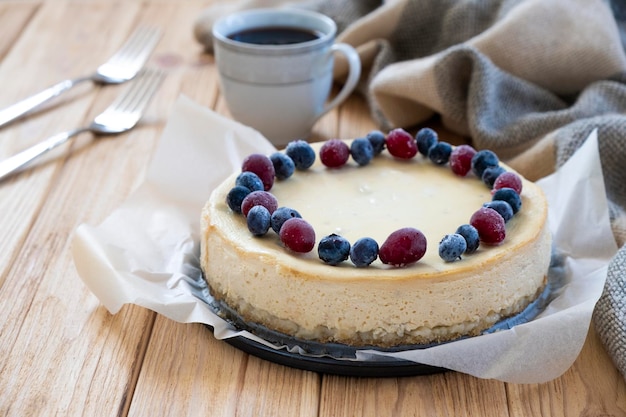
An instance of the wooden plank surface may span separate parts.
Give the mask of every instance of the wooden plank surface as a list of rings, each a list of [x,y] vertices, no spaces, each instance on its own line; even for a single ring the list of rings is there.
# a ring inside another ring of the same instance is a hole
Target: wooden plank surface
[[[66,77],[86,74],[115,51],[136,25],[142,22],[160,25],[167,29],[150,62],[167,70],[168,77],[139,128],[126,135],[96,141],[86,134],[44,163],[0,185],[0,328],[0,416],[59,415],[147,416],[164,415],[269,416],[299,415],[306,416],[626,416],[626,384],[603,348],[593,328],[577,361],[563,376],[547,383],[522,385],[480,379],[453,372],[425,376],[381,379],[340,377],[289,368],[252,357],[212,337],[210,330],[199,324],[179,324],[140,307],[126,306],[114,316],[107,312],[79,279],[70,256],[71,235],[80,223],[98,224],[140,185],[174,101],[182,93],[205,106],[228,116],[228,109],[219,94],[214,62],[193,39],[191,28],[194,18],[211,2],[198,0],[123,2],[42,0],[0,2],[0,84],[0,108]],[[59,130],[81,125],[103,109],[119,92],[121,88],[85,86],[45,112],[0,130],[0,159]],[[314,140],[357,137],[376,127],[362,98],[354,95],[343,107],[326,115],[315,125]],[[456,144],[466,139],[441,133]]]

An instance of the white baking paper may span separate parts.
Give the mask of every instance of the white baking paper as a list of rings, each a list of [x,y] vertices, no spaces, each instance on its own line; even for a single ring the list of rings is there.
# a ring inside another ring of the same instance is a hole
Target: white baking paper
[[[111,313],[115,313],[125,304],[137,304],[179,322],[199,322],[214,326],[214,336],[219,339],[237,336],[248,337],[268,346],[272,345],[247,332],[236,331],[193,294],[200,291],[188,277],[199,271],[190,271],[190,260],[197,256],[201,209],[213,188],[231,173],[239,169],[243,158],[253,152],[269,154],[276,149],[257,132],[198,105],[185,97],[179,97],[165,129],[144,183],[129,199],[98,226],[81,225],[76,231],[72,249],[75,266],[83,281]],[[597,147],[597,139],[595,131],[572,158],[556,173],[539,181],[549,200],[549,221],[559,255],[563,262],[564,286],[542,314],[532,321],[506,330],[428,348],[392,353],[367,350],[358,352],[356,360],[376,360],[390,356],[458,371],[482,378],[491,378],[514,383],[539,383],[558,377],[572,365],[585,342],[594,306],[603,289],[608,263],[617,250],[610,228],[607,205]]]

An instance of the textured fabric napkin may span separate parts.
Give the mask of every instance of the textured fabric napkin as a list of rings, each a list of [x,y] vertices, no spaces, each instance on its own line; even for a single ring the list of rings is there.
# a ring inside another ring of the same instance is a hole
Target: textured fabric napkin
[[[604,344],[622,375],[626,376],[626,55],[626,2],[617,0],[438,0],[395,0],[386,2],[371,0],[307,0],[303,1],[257,0],[241,0],[205,10],[195,23],[194,34],[209,52],[212,48],[210,32],[213,20],[225,13],[243,8],[260,7],[300,7],[319,11],[335,19],[339,29],[338,40],[356,46],[365,68],[359,90],[368,101],[372,115],[383,130],[399,127],[412,128],[438,115],[446,128],[467,137],[474,147],[492,149],[504,160],[531,180],[542,178],[564,164],[594,129],[598,129],[598,144],[613,231],[620,249],[609,266],[605,289],[595,309],[594,322]],[[340,83],[346,70],[339,60],[335,76]]]

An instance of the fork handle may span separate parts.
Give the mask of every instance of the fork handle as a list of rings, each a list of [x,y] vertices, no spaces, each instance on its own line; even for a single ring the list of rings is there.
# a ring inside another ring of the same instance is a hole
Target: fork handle
[[[74,136],[90,129],[86,128],[79,128],[57,134],[31,147],[24,150],[19,153],[0,162],[0,182],[15,172],[49,151],[65,143]]]
[[[91,80],[91,77],[81,77],[62,81],[42,91],[20,101],[4,109],[0,110],[0,128],[13,121],[21,117],[45,103],[53,98],[58,96],[64,92],[69,90],[76,85],[85,81]]]

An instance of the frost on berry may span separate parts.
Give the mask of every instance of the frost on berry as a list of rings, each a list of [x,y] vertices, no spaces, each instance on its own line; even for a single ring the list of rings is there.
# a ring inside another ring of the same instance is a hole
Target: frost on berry
[[[374,156],[378,155],[382,152],[385,147],[386,137],[381,131],[377,130],[373,130],[366,135],[366,139],[371,143],[373,150]]]
[[[261,236],[265,235],[268,231],[270,227],[270,215],[269,211],[265,207],[261,205],[253,206],[248,213],[246,220],[249,231],[255,236]]]
[[[402,159],[411,159],[417,154],[418,150],[415,139],[407,132],[400,127],[389,132],[386,139],[386,145],[389,152],[392,156]]]
[[[361,238],[354,243],[350,249],[350,259],[356,267],[365,267],[370,265],[378,256],[379,251],[379,247],[377,243],[373,238],[365,237]]]
[[[427,127],[420,129],[417,133],[415,137],[417,147],[419,152],[424,156],[428,157],[429,149],[437,143],[438,143],[438,135],[435,130]]]
[[[482,207],[473,214],[470,220],[470,224],[477,229],[480,239],[480,241],[488,245],[498,245],[506,238],[505,222],[502,216],[496,211],[490,208]]]
[[[510,188],[516,191],[520,196],[522,191],[522,181],[519,175],[510,171],[506,171],[508,172],[501,173],[496,179],[493,185],[494,192],[499,189],[504,188]]]
[[[371,143],[368,139],[364,138],[357,138],[351,143],[350,148],[350,153],[354,161],[360,166],[368,165],[374,156],[374,151],[373,147]]]
[[[493,151],[484,149],[477,152],[473,157],[471,163],[471,168],[475,175],[481,180],[484,170],[490,167],[494,167],[499,165],[499,160],[497,156]]]
[[[453,173],[459,176],[466,176],[471,169],[471,165],[472,157],[475,155],[476,151],[472,146],[464,144],[465,145],[460,145],[454,148],[450,156],[450,167]]]
[[[310,224],[301,218],[291,218],[284,222],[280,230],[279,235],[281,241],[286,247],[294,252],[301,253],[306,253],[311,251],[315,244],[316,239],[314,230]]]
[[[318,245],[318,257],[324,262],[330,265],[335,266],[348,259],[351,247],[348,240],[341,236],[333,233],[321,239]]]
[[[295,140],[288,144],[285,150],[286,155],[290,157],[294,163],[295,169],[300,170],[306,170],[312,166],[315,161],[316,155],[313,149],[310,144],[303,140]]]
[[[271,217],[271,221],[270,225],[274,232],[278,234],[284,222],[291,218],[300,218],[302,217],[298,211],[294,209],[287,207],[279,207],[272,213]]]
[[[462,235],[454,233],[456,234],[451,234],[445,235],[443,239],[440,241],[438,251],[439,249],[439,255],[444,261],[449,262],[453,262],[461,259],[461,255],[466,251],[467,247],[467,243],[465,239]]]
[[[241,204],[241,211],[245,217],[253,206],[261,205],[264,206],[269,212],[271,214],[276,210],[278,206],[278,202],[276,198],[271,193],[264,191],[253,191],[246,196],[243,200]]]
[[[520,210],[522,205],[522,201],[520,195],[516,191],[511,188],[501,188],[497,190],[493,193],[492,201],[496,201],[500,200],[505,201],[510,205],[514,215]]]
[[[251,154],[242,162],[242,172],[249,171],[255,173],[260,178],[263,183],[265,192],[271,189],[273,185],[275,177],[275,173],[274,166],[269,157],[261,154]]]
[[[416,262],[422,258],[426,252],[427,244],[426,238],[422,232],[416,229],[409,227],[396,230],[390,235],[380,247],[379,254],[380,261],[391,266],[400,267]]]
[[[319,153],[321,162],[326,166],[332,168],[342,167],[348,160],[350,156],[350,149],[346,143],[338,139],[332,139],[325,142],[320,149]]]
[[[295,164],[291,158],[287,155],[280,152],[276,152],[270,155],[270,159],[273,164],[276,178],[280,180],[284,180],[290,177],[294,174],[295,168]]]
[[[230,209],[236,213],[241,214],[242,213],[241,208],[242,203],[246,196],[251,193],[250,189],[244,186],[234,186],[229,192],[226,197],[226,202]]]

